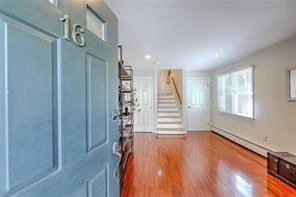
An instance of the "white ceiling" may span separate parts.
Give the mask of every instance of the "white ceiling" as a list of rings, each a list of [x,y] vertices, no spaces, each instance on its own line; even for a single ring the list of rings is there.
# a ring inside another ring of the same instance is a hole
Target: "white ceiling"
[[[119,21],[119,44],[123,45],[124,51],[125,62],[137,69],[162,68],[182,68],[202,70],[209,70],[266,47],[283,40],[296,36],[296,0],[105,0],[109,6],[117,16]],[[145,54],[150,54],[152,57],[151,61],[144,59]],[[152,64],[152,60],[159,62],[161,65]],[[219,54],[219,58],[215,59],[213,54]]]

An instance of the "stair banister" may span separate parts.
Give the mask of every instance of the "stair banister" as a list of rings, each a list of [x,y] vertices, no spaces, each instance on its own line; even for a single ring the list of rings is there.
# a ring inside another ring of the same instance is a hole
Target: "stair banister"
[[[179,92],[174,79],[172,75],[171,77],[171,70],[168,70],[167,80],[167,84],[170,84],[173,90],[173,91],[177,98],[179,106],[180,105],[182,105],[182,99]]]
[[[171,77],[172,85],[173,83],[173,88],[176,94],[180,105],[182,105],[182,99],[176,85],[175,81],[173,77]]]

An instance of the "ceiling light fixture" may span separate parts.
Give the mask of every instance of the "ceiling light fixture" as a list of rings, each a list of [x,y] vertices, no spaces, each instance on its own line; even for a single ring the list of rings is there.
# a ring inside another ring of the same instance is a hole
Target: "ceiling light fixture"
[[[145,59],[151,59],[151,55],[147,54],[146,56],[145,54]]]

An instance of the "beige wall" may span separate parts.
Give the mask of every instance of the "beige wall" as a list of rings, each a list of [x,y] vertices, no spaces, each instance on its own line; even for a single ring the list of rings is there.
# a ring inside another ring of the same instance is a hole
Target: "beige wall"
[[[168,84],[166,84],[167,77],[168,71],[169,70],[158,70],[157,73],[157,91],[158,95],[170,94],[172,93],[170,88]]]
[[[176,84],[176,86],[180,95],[182,100],[183,100],[183,94],[182,96],[183,92],[183,70],[181,69],[177,69],[175,70],[171,70],[171,76],[173,77]]]
[[[154,73],[153,69],[146,70],[142,69],[143,70],[139,69],[134,69],[133,71],[135,72],[133,73],[135,77],[154,77]]]
[[[287,151],[296,154],[296,102],[288,102],[287,97],[287,69],[290,67],[296,66],[296,38],[294,38],[267,48],[240,60],[213,71],[212,82],[212,93],[213,97],[212,104],[212,125],[267,148],[276,151]],[[234,69],[241,66],[246,66],[252,64],[255,66],[254,72],[255,118],[254,120],[224,114],[217,111],[216,98],[216,76],[228,70]],[[264,136],[267,136],[267,141],[263,140]]]

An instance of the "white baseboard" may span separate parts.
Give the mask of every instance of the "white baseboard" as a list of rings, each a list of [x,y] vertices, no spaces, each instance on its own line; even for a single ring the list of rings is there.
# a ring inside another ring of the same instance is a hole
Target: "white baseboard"
[[[229,132],[214,126],[212,126],[211,129],[212,131],[225,137],[231,140],[254,152],[265,157],[267,157],[267,152],[271,150],[268,150],[268,149],[254,143],[244,139]]]

